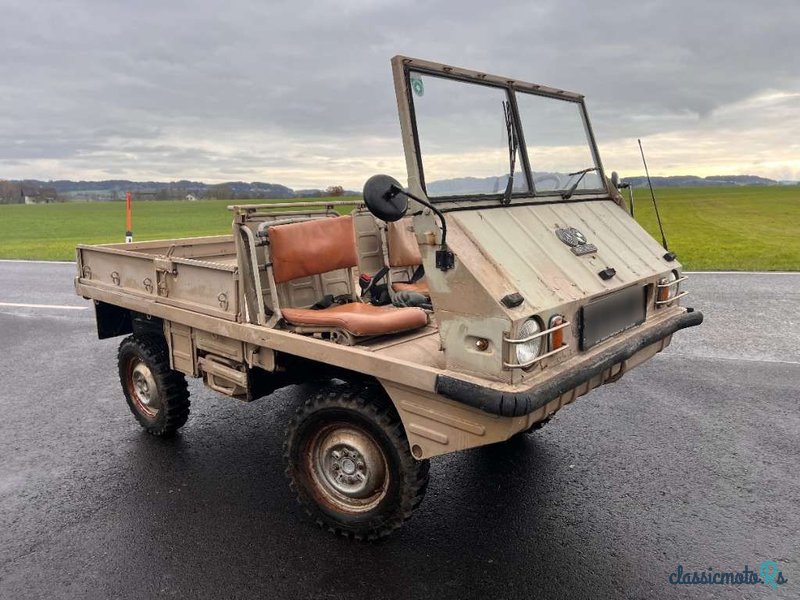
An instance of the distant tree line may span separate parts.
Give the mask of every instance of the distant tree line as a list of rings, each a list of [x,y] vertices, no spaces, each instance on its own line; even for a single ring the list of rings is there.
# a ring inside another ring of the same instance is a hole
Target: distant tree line
[[[35,180],[0,180],[0,204],[12,204],[28,202],[85,201],[120,201],[125,199],[126,193],[131,192],[135,200],[154,200],[158,201],[192,199],[217,199],[232,200],[255,199],[288,199],[300,197],[342,196],[358,194],[338,185],[329,186],[325,189],[294,190],[283,185],[261,182],[247,182],[235,181],[216,184],[209,184],[185,180],[170,182],[139,182],[123,180],[93,181],[82,181],[60,180],[47,182]]]
[[[0,204],[8,204],[24,202],[24,199],[21,192],[21,186],[19,184],[5,180],[0,180]]]
[[[34,202],[56,202],[59,198],[57,190],[53,186],[42,185],[37,182],[32,183],[6,180],[0,179],[0,204],[23,204],[27,201]]]

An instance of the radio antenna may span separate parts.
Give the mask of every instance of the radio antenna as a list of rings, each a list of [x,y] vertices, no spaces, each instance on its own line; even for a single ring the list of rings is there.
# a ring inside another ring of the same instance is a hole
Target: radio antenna
[[[668,260],[674,260],[675,254],[670,252],[664,230],[657,204],[656,198],[653,187],[642,146],[641,140],[637,138],[645,170],[648,184],[650,190],[654,208],[662,240],[662,246],[668,251],[664,258]],[[667,256],[672,256],[672,258],[667,258]]]

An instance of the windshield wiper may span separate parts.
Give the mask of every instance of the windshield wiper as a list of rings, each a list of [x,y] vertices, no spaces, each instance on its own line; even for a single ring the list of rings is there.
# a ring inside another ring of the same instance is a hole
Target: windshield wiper
[[[515,163],[519,144],[516,133],[516,129],[514,123],[514,118],[510,102],[504,100],[502,103],[506,126],[509,155],[509,174],[503,200],[503,204],[509,204],[512,196],[514,179]]]
[[[586,174],[593,171],[599,171],[598,167],[592,167],[574,172],[567,174],[571,177],[576,175],[580,175],[572,186],[566,191],[562,195],[562,199],[568,199],[571,197]]]

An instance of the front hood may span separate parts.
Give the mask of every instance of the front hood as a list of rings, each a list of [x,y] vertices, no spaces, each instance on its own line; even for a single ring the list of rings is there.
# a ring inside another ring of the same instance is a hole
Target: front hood
[[[667,263],[663,258],[665,251],[629,214],[612,201],[605,200],[506,207],[448,213],[448,221],[453,221],[497,269],[506,290],[518,291],[536,312],[602,294],[663,273],[671,268],[679,268],[678,262]],[[578,257],[555,233],[558,228],[577,228],[598,251]],[[597,274],[608,267],[614,268],[616,275],[605,281]]]

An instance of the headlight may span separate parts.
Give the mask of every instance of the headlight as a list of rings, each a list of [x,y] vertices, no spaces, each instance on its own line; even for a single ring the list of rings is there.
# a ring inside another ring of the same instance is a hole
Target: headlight
[[[540,354],[544,336],[539,336],[528,341],[515,344],[515,353],[518,364],[525,364],[533,360]],[[542,331],[537,320],[532,318],[524,322],[518,332],[517,339],[526,339]]]

